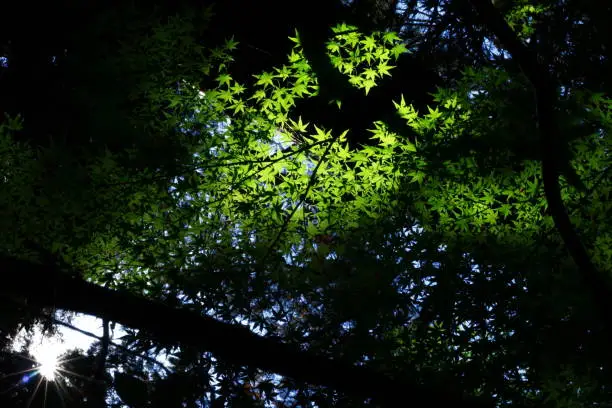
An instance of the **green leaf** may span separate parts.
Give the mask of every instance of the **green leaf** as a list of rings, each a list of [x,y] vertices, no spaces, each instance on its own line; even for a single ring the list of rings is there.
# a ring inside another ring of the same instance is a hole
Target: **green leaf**
[[[233,39],[233,37],[225,41],[225,47],[228,51],[232,51],[237,48],[237,46],[239,43]]]
[[[365,93],[367,96],[369,92],[372,87],[376,86],[376,82],[370,79],[367,79],[362,82],[362,85],[365,89]]]
[[[218,81],[220,85],[225,85],[229,86],[231,81],[232,81],[232,77],[228,74],[223,74],[217,77],[217,83]]]
[[[256,85],[263,85],[265,90],[268,86],[272,86],[273,84],[274,75],[273,74],[268,72],[265,72],[259,75],[254,75],[254,77],[258,79],[256,83]]]
[[[360,42],[366,50],[370,51],[377,47],[377,44],[375,39],[371,36],[367,36],[362,40]]]
[[[394,68],[394,66],[391,66],[389,65],[385,62],[381,62],[377,65],[376,69],[380,76],[386,75],[391,77],[390,70]]]
[[[363,74],[366,78],[367,79],[373,80],[377,78],[378,76],[378,75],[377,71],[371,68],[367,68],[364,72]]]
[[[330,53],[339,53],[340,51],[341,46],[338,42],[332,41],[328,43],[327,44],[326,46]]]
[[[261,90],[257,90],[250,99],[254,99],[259,102],[260,101],[263,99],[267,98],[267,96],[266,92],[262,89]]]
[[[393,43],[401,40],[397,33],[392,31],[388,31],[384,33],[382,37],[384,42],[387,43],[391,44]]]
[[[396,60],[398,59],[400,55],[407,52],[408,51],[406,47],[402,44],[395,44],[391,50],[391,53]]]
[[[289,40],[293,42],[297,45],[300,46],[301,44],[299,34],[297,30],[295,30],[295,37],[289,37]]]
[[[298,132],[306,132],[309,124],[307,123],[304,124],[300,115],[297,122],[290,120],[290,124],[293,129]]]

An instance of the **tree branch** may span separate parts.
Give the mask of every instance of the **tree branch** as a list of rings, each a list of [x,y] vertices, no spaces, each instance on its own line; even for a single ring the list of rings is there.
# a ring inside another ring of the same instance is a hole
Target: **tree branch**
[[[64,273],[52,265],[41,265],[8,257],[1,257],[0,266],[6,278],[0,288],[0,294],[16,295],[26,299],[28,303],[44,307],[54,305],[58,308],[103,317],[129,327],[135,328],[148,333],[161,342],[184,344],[206,351],[211,351],[223,360],[242,366],[255,367],[293,378],[301,382],[328,387],[356,396],[375,399],[385,405],[394,406],[397,401],[408,399],[416,405],[433,405],[463,407],[485,407],[480,401],[421,385],[416,381],[409,383],[396,381],[365,367],[354,366],[345,362],[328,359],[309,352],[305,352],[284,343],[256,335],[245,327],[224,323],[190,310],[171,308],[163,304],[134,295],[101,287]]]
[[[552,80],[547,72],[539,63],[536,55],[522,43],[495,7],[490,0],[469,0],[477,12],[483,24],[493,33],[497,36],[503,46],[509,51],[533,86],[536,99],[538,123],[540,131],[540,146],[542,162],[542,174],[544,187],[549,209],[559,233],[568,251],[581,272],[581,276],[593,295],[596,304],[605,320],[609,320],[612,315],[612,293],[608,279],[601,274],[592,262],[575,229],[570,220],[562,200],[558,178],[562,168],[571,164],[562,162],[568,156],[563,154],[563,150],[568,148],[558,141],[563,140],[555,116],[554,107],[556,99],[556,89]]]
[[[167,374],[171,374],[171,370],[159,361],[146,355],[135,353],[131,350],[123,345],[112,342],[109,338],[108,345],[112,347],[134,356],[138,358],[142,359],[159,367],[164,370]],[[95,334],[85,330],[79,328],[69,323],[62,321],[51,316],[47,316],[53,323],[64,326],[72,330],[102,342],[104,338],[101,338]],[[105,355],[109,352],[105,351]]]

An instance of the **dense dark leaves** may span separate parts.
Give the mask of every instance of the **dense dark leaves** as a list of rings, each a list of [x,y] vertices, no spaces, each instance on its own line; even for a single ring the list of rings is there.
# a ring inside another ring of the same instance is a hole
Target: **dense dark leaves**
[[[128,373],[116,373],[114,376],[114,386],[117,393],[123,402],[131,408],[142,408],[147,406],[149,402],[148,386],[146,381]]]
[[[459,404],[464,393],[511,405],[602,403],[610,400],[610,355],[603,333],[607,316],[598,317],[555,230],[544,225],[532,241],[522,240],[521,212],[498,220],[510,233],[494,237],[484,224],[478,236],[441,230],[439,216],[419,219],[427,233],[404,233],[436,196],[426,196],[426,186],[402,185],[404,204],[376,229],[363,220],[361,233],[342,231],[315,236],[317,255],[301,254],[292,263],[267,259],[263,267],[250,259],[261,248],[235,247],[214,231],[185,250],[164,237],[185,234],[188,211],[165,210],[153,219],[166,227],[150,230],[145,220],[133,226],[121,218],[112,226],[125,250],[101,248],[87,268],[106,268],[97,258],[126,260],[99,281],[119,289],[105,289],[64,274],[79,268],[69,264],[59,273],[52,262],[32,263],[5,256],[1,271],[17,278],[2,284],[2,323],[3,334],[12,334],[27,309],[33,314],[46,305],[92,313],[140,330],[129,335],[128,349],[137,354],[182,345],[168,376],[152,373],[137,356],[125,357],[124,351],[109,352],[106,367],[129,369],[114,376],[114,389],[128,406],[185,406],[205,399],[210,406],[262,404],[277,395],[284,405],[362,406],[370,395],[383,402],[408,399],[412,405]],[[394,117],[392,101],[402,95],[424,114],[436,87],[455,87],[459,81],[457,73],[469,66],[509,72],[505,83],[477,83],[488,91],[473,97],[472,126],[445,145],[423,143],[428,172],[448,177],[446,207],[431,210],[452,213],[465,182],[452,178],[450,163],[471,156],[481,177],[522,171],[529,162],[543,160],[549,210],[557,217],[566,210],[549,189],[561,174],[575,187],[581,187],[566,144],[591,136],[601,125],[584,119],[588,112],[575,105],[574,91],[586,87],[595,92],[609,92],[609,40],[605,23],[610,8],[594,2],[559,2],[541,15],[530,38],[530,50],[538,55],[537,76],[491,23],[502,16],[480,20],[468,2],[425,1],[426,22],[403,26],[403,32],[414,52],[403,56],[392,74],[366,96],[349,85],[330,64],[322,44],[330,35],[330,25],[342,20],[368,30],[395,24],[401,16],[388,12],[400,2],[376,1],[318,1],[295,4],[272,1],[253,3],[230,1],[217,3],[211,24],[197,24],[180,38],[189,39],[186,52],[175,46],[138,50],[160,20],[178,12],[186,21],[202,12],[201,3],[167,2],[152,13],[149,3],[134,2],[134,8],[45,8],[60,25],[26,23],[29,15],[23,7],[1,37],[10,64],[0,72],[1,109],[24,115],[26,126],[16,139],[43,146],[59,144],[64,153],[38,184],[45,184],[66,159],[84,163],[106,149],[123,155],[126,148],[137,147],[128,157],[127,184],[152,185],[154,181],[138,173],[144,168],[166,168],[165,180],[191,165],[192,148],[207,137],[189,141],[175,128],[184,111],[146,96],[162,89],[172,96],[179,78],[201,83],[204,92],[214,86],[216,78],[197,71],[202,48],[215,47],[233,35],[240,44],[230,71],[235,79],[248,84],[254,74],[283,63],[290,44],[286,38],[296,27],[322,91],[317,97],[301,101],[291,114],[335,131],[348,130],[351,148],[370,143],[368,130],[373,120],[382,120],[403,137],[414,138],[405,123]],[[589,271],[588,259],[573,236],[568,245],[583,271]],[[97,190],[101,203],[128,201],[132,189],[105,198],[105,189]],[[267,337],[258,336],[234,323],[247,318],[269,333]],[[160,205],[150,190],[142,190],[148,199],[129,208]],[[410,1],[402,19],[416,19],[418,3]],[[590,211],[607,196],[587,197],[582,206]],[[211,393],[210,368],[221,374],[220,385]],[[5,402],[23,401],[30,389],[27,385]],[[490,46],[491,42],[510,49],[512,55],[503,57]],[[258,368],[287,375],[281,380],[267,378]],[[148,283],[137,275],[144,267],[151,270]],[[603,298],[608,291],[597,281],[593,286]],[[409,193],[420,188],[425,192],[417,201]],[[106,205],[98,205],[91,216],[106,212]],[[126,279],[109,278],[121,268]],[[569,226],[558,227],[567,242]],[[77,201],[77,194],[64,196],[67,203]],[[341,98],[342,110],[328,103]],[[498,9],[510,13],[512,1]],[[525,188],[539,192],[537,181]],[[107,219],[121,216],[120,206]],[[190,183],[208,182],[194,176]],[[558,129],[549,134],[552,119]],[[522,197],[501,204],[513,205]],[[91,237],[105,233],[101,227]],[[79,192],[77,182],[69,190]]]

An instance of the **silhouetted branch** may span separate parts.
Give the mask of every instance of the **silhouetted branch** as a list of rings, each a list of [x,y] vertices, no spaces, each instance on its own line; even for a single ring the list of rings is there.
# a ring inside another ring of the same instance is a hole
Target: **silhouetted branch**
[[[556,89],[552,80],[548,74],[538,61],[536,55],[522,43],[495,7],[490,0],[469,0],[476,10],[482,22],[493,33],[497,36],[501,43],[510,53],[534,88],[537,105],[537,115],[540,132],[540,143],[544,189],[551,215],[568,251],[581,271],[581,276],[593,294],[596,303],[604,318],[609,319],[612,314],[612,292],[608,280],[600,273],[592,262],[575,229],[570,220],[562,200],[558,178],[560,173],[569,163],[562,161],[568,156],[562,151],[568,147],[559,141],[563,139],[555,117],[554,109],[556,98]],[[466,13],[471,11],[466,8]]]
[[[53,265],[42,265],[4,256],[0,261],[0,267],[5,275],[10,277],[0,287],[0,294],[11,294],[23,297],[30,303],[43,307],[53,305],[61,309],[98,316],[103,316],[120,324],[147,332],[160,342],[188,345],[204,351],[211,351],[219,358],[236,365],[253,367],[287,376],[308,384],[324,386],[356,396],[374,399],[385,405],[394,406],[399,401],[407,399],[417,406],[486,407],[481,401],[422,385],[418,381],[400,382],[368,368],[337,360],[331,360],[284,343],[257,335],[245,327],[221,322],[200,313],[180,308],[175,308],[125,292],[107,289],[85,281],[79,277],[67,274]]]
[[[151,357],[137,353],[122,345],[111,341],[109,337],[108,346],[111,346],[128,354],[142,359],[155,365],[159,367],[169,374],[172,371],[162,363]],[[102,342],[104,338],[101,338],[95,334],[85,330],[79,328],[69,323],[62,321],[51,316],[44,316],[55,324],[63,326],[89,337],[97,340]],[[106,350],[106,355],[108,352]]]

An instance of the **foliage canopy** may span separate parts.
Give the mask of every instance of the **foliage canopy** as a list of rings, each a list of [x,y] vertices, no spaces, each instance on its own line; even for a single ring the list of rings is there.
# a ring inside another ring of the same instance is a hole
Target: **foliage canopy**
[[[612,101],[604,73],[607,56],[582,69],[575,60],[598,53],[580,48],[599,26],[596,5],[519,0],[498,8],[475,0],[471,9],[436,1],[429,31],[366,30],[345,21],[331,27],[323,45],[327,62],[316,62],[315,29],[297,23],[284,62],[245,76],[244,60],[234,58],[249,39],[227,37],[218,44],[198,42],[198,22],[215,20],[207,13],[133,18],[134,25],[119,34],[120,46],[106,57],[108,71],[90,72],[84,62],[100,60],[82,50],[67,58],[67,73],[104,80],[95,90],[107,100],[91,98],[91,116],[73,121],[75,129],[91,131],[90,139],[60,141],[60,129],[52,127],[54,142],[44,146],[32,143],[42,128],[12,114],[0,126],[1,222],[0,247],[6,284],[0,292],[0,305],[15,312],[2,317],[2,333],[8,339],[18,327],[57,308],[98,314],[108,329],[75,371],[86,377],[98,366],[94,381],[78,383],[87,391],[87,405],[167,406],[375,406],[402,398],[408,403],[442,402],[468,406],[601,405],[611,401],[610,311],[597,297],[606,293],[612,254],[609,160]],[[436,51],[441,59],[463,42],[464,55],[436,71],[440,81],[428,106],[418,106],[423,97],[384,88],[396,74],[405,75],[405,62],[418,63],[422,49],[411,46],[419,39],[424,44],[437,27],[454,39]],[[345,128],[346,121],[317,123],[316,113],[302,118],[304,101],[316,100],[321,118],[354,114],[355,102],[384,100],[392,114],[368,122],[369,140],[358,126]],[[109,343],[108,320],[127,326],[120,347]],[[579,237],[591,262],[586,268],[567,238]],[[32,387],[25,383],[5,401],[25,400]],[[207,334],[182,325],[202,322],[218,331]],[[0,371],[17,370],[14,355],[1,360]],[[570,232],[559,225],[558,204],[572,223]],[[554,200],[546,173],[551,167],[560,200]],[[566,29],[559,21],[575,21],[580,11],[592,17]],[[77,101],[88,101],[85,85],[70,95]],[[602,284],[585,279],[587,267],[598,273]],[[151,356],[166,355],[168,368],[160,369]],[[475,53],[477,38],[496,45]],[[270,341],[232,329],[241,324]],[[443,15],[458,18],[457,27],[444,27]],[[496,17],[483,24],[471,18],[488,15]],[[416,16],[421,3],[405,5]],[[330,78],[345,81],[330,91]],[[335,372],[348,374],[333,384]],[[461,30],[470,28],[470,43]],[[122,75],[122,86],[110,86]]]

